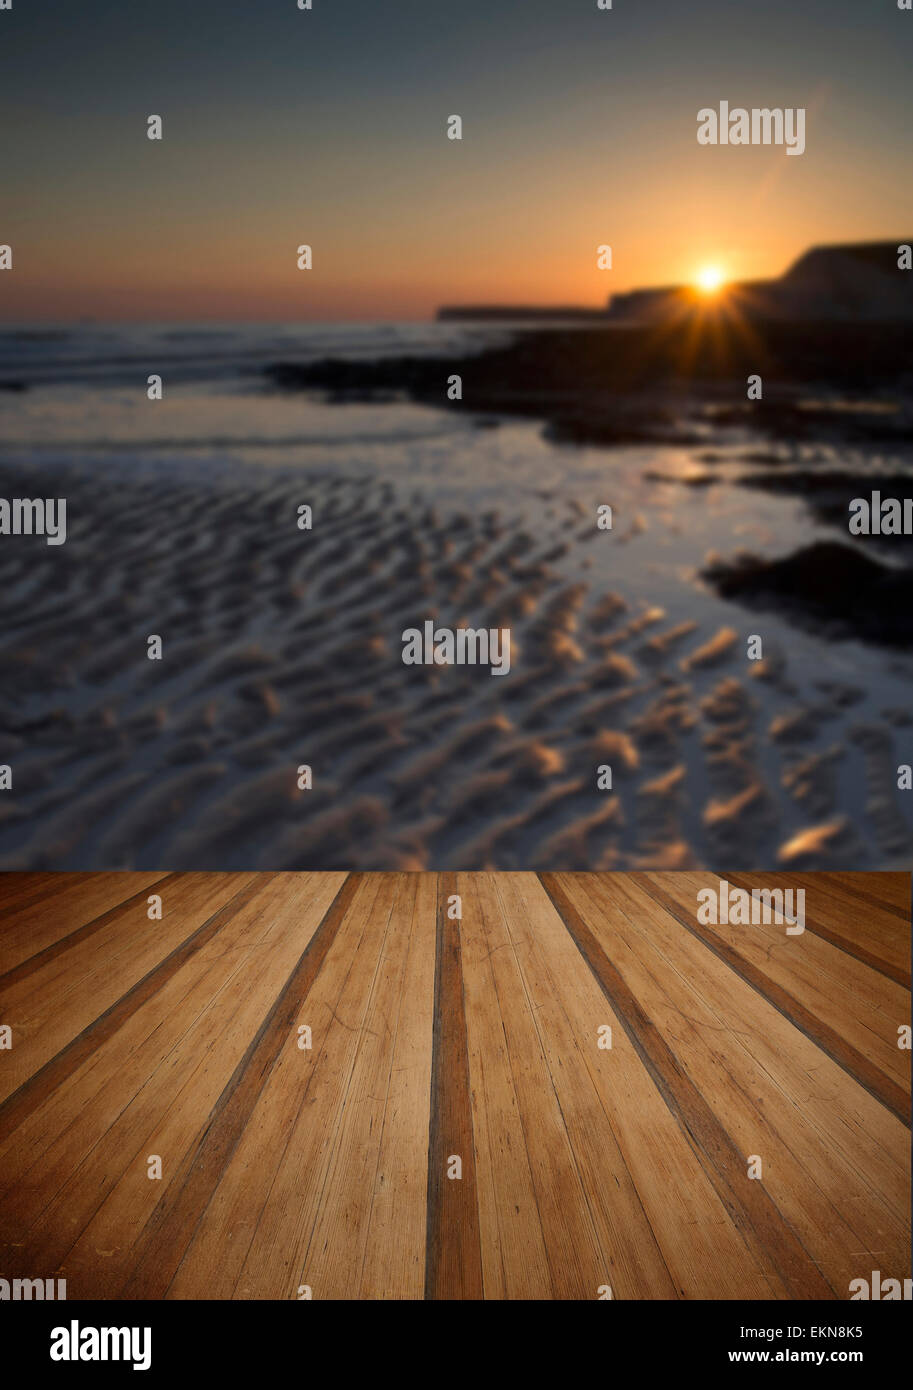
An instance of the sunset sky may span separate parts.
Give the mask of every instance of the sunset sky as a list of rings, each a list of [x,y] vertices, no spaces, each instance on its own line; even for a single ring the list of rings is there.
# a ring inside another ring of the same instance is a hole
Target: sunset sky
[[[307,13],[288,0],[16,0],[0,17],[0,242],[13,245],[14,270],[0,273],[0,319],[7,322],[94,320],[367,320],[426,318],[442,303],[490,302],[602,304],[611,291],[694,279],[702,265],[718,265],[729,279],[780,274],[801,251],[815,243],[909,236],[913,230],[909,172],[913,14],[881,0],[618,0],[610,13],[585,0],[319,0]],[[700,147],[696,112],[723,99],[734,105],[807,108],[806,154],[788,158],[783,148]],[[302,241],[313,246],[314,270],[299,273],[294,252]],[[146,116],[164,117],[164,141],[146,140]],[[596,270],[596,246],[613,245],[613,271]],[[464,119],[461,144],[444,135],[451,112]]]

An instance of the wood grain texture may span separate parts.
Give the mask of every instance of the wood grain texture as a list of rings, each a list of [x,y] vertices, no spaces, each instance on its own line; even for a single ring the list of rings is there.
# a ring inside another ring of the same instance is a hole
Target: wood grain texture
[[[4,891],[2,951],[0,958],[0,974],[6,975],[17,965],[42,956],[52,947],[111,910],[120,907],[134,896],[155,891],[155,886],[165,875],[152,873],[111,873],[83,874],[52,873],[28,875],[8,875],[7,880],[30,879],[21,889],[11,882]]]
[[[823,874],[816,879],[812,913],[807,920],[806,929],[909,989],[911,982],[909,943],[904,932],[898,930],[898,918],[908,922],[910,918],[910,903],[902,911],[893,905],[894,894],[876,884],[870,885],[887,894],[883,898],[854,884],[847,886],[837,875]],[[800,889],[805,877],[797,873],[785,873],[748,875],[735,873],[727,877],[732,884],[746,889],[772,887]],[[858,874],[842,876],[854,879],[897,879],[906,876],[893,874]]]
[[[827,1053],[838,1061],[902,1120],[910,1121],[909,1053],[897,1049],[897,1028],[908,1016],[909,990],[880,974],[809,931],[792,938],[776,923],[752,925],[704,924],[696,916],[697,893],[705,889],[718,890],[719,878],[708,874],[656,873],[634,877],[687,929],[698,937]],[[805,912],[815,913],[814,897]]]
[[[425,1298],[442,1300],[481,1299],[483,1292],[474,1135],[464,1000],[460,921],[452,913],[455,907],[456,875],[440,874],[436,894],[436,970],[428,1174]],[[460,1157],[463,1172],[459,1181],[447,1177],[447,1170],[452,1156]]]
[[[732,887],[804,888],[807,931],[787,938],[781,926],[699,923],[696,895],[720,876],[692,872],[615,874],[10,874],[0,877],[0,1023],[12,1027],[12,1048],[0,1048],[0,1277],[67,1277],[69,1298],[569,1299],[846,1298],[851,1278],[910,1276],[910,1052],[897,1047],[898,1028],[909,1021],[910,879],[902,874],[728,875]],[[164,898],[163,920],[149,921],[145,901],[153,890]]]
[[[899,1120],[880,1122],[879,1140],[890,1148],[890,1161],[869,1152],[866,1179],[859,1173],[863,1141],[848,1148],[841,1139],[859,1089],[784,1019],[768,1001],[745,985],[654,905],[634,878],[577,876],[565,888],[627,989],[637,1001],[660,1043],[656,1063],[682,1091],[682,1104],[694,1103],[680,1075],[712,1102],[714,1119],[734,1148],[724,1149],[722,1136],[715,1152],[735,1156],[723,1174],[736,1200],[758,1204],[763,1193],[780,1224],[768,1227],[768,1247],[777,1259],[783,1232],[795,1234],[814,1278],[819,1270],[835,1293],[847,1287],[860,1252],[888,1254],[891,1228],[904,1229],[908,1220],[906,1134]],[[808,1104],[810,1068],[827,1088],[828,1104],[813,1111]],[[758,1155],[763,1163],[762,1181],[747,1178],[748,1155]],[[904,1260],[903,1239],[889,1248],[894,1260]],[[753,1231],[765,1232],[759,1213],[750,1220]],[[688,1125],[689,1133],[702,1138],[707,1128]]]

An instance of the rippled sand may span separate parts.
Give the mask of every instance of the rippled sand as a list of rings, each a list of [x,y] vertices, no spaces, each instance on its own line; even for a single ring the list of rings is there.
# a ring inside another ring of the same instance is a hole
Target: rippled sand
[[[769,640],[762,663],[745,659],[750,614],[736,626],[670,614],[616,575],[612,588],[581,564],[571,576],[563,561],[595,532],[578,499],[547,486],[540,497],[549,525],[533,530],[506,506],[455,504],[440,512],[423,493],[378,478],[264,471],[218,481],[126,472],[90,473],[75,467],[44,473],[44,486],[69,497],[70,538],[58,551],[23,537],[0,550],[6,632],[0,687],[0,760],[13,765],[14,787],[0,798],[0,865],[4,868],[577,868],[794,865],[871,868],[910,855],[913,832],[893,771],[910,745],[909,717],[901,707],[878,718],[858,714],[865,683],[817,681],[793,670],[789,651]],[[501,679],[483,669],[403,665],[401,633],[429,618],[448,626],[511,627],[513,669]],[[27,494],[33,479],[4,469],[5,495]],[[146,659],[148,635],[163,637],[164,660]],[[295,526],[300,502],[313,506],[313,530]],[[611,765],[613,790],[597,790],[596,770]],[[298,791],[297,768],[313,768],[313,790]]]

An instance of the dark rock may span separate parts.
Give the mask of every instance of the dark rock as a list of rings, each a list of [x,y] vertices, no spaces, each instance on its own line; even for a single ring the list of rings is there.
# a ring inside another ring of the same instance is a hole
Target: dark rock
[[[702,576],[721,596],[753,606],[775,608],[805,628],[820,633],[822,621],[834,637],[853,638],[886,646],[907,647],[913,640],[913,570],[889,568],[848,545],[820,542],[772,562],[749,554],[713,564],[702,572]]]

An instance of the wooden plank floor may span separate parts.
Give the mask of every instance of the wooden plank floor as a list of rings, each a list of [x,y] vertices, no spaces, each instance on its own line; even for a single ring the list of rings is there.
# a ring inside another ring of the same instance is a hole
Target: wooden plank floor
[[[910,1017],[910,876],[899,874],[731,875],[732,887],[805,888],[806,932],[788,936],[782,926],[702,925],[696,895],[720,880],[709,873],[572,874],[9,874],[0,878],[0,1026],[10,1029],[11,1047],[0,1046],[0,1279],[66,1277],[68,1298],[586,1298],[845,1298],[854,1277],[910,1277],[910,1051],[898,1048],[898,1030]],[[162,897],[162,920],[148,917],[151,894]]]

